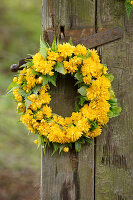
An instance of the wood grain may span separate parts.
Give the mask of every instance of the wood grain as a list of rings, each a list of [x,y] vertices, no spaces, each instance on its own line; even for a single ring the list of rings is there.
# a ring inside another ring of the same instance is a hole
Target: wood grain
[[[94,145],[84,146],[81,152],[78,154],[72,151],[67,154],[64,153],[62,157],[59,156],[58,153],[51,157],[52,149],[50,148],[46,150],[45,157],[42,151],[41,177],[41,199],[44,200],[94,200]],[[47,34],[47,30],[54,30],[56,34],[61,34],[61,27],[64,27],[64,37],[67,30],[80,29],[84,29],[88,28],[88,30],[92,29],[93,34],[95,30],[95,12],[94,14],[95,6],[95,1],[89,0],[43,0],[43,35],[45,40],[48,40]],[[65,79],[60,78],[57,82],[57,88],[53,88],[52,91],[53,100],[52,101],[52,107],[54,111],[63,116],[69,116],[74,109],[74,102],[76,94],[75,90],[73,88],[73,79],[69,78]],[[84,35],[84,31],[82,31],[82,35]]]
[[[97,4],[98,11],[97,22],[98,28],[109,28],[113,27],[118,26],[122,27],[124,31],[124,35],[123,39],[114,42],[109,44],[104,45],[98,49],[101,55],[102,59],[102,63],[106,63],[109,67],[109,71],[115,75],[115,79],[113,83],[113,87],[118,99],[119,104],[122,108],[122,112],[120,117],[110,120],[108,127],[104,129],[102,135],[96,139],[96,157],[95,164],[96,168],[95,181],[95,200],[129,200],[133,199],[133,188],[132,179],[133,173],[132,169],[133,163],[133,150],[132,145],[133,135],[132,137],[133,129],[133,92],[132,88],[133,84],[133,19],[133,14],[128,22],[124,6],[124,1],[98,0],[98,6]]]

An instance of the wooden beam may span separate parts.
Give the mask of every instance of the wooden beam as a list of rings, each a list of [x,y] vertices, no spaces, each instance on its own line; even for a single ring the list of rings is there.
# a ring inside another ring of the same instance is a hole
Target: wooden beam
[[[47,148],[45,156],[42,151],[41,177],[41,199],[44,200],[94,200],[94,145],[87,146],[89,145],[83,147],[82,151],[79,154],[72,151],[69,153],[64,153],[62,157],[57,154],[51,157],[52,150]],[[67,31],[75,29],[79,29],[88,28],[93,30],[91,34],[94,34],[95,26],[95,12],[94,14],[95,6],[95,1],[87,0],[51,0],[43,0],[43,35],[45,40],[48,40],[47,34],[47,30],[54,30],[56,34],[60,34],[62,26]],[[53,99],[52,104],[52,108],[57,112],[63,116],[70,115],[74,108],[71,102],[74,102],[75,98],[75,94],[73,88],[73,80],[69,79],[65,80],[61,79],[58,82],[58,87],[52,90]]]

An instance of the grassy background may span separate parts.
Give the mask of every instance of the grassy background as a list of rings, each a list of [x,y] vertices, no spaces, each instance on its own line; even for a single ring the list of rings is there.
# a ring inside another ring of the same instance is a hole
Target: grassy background
[[[40,173],[40,148],[38,151],[33,143],[34,138],[35,140],[35,135],[28,135],[27,129],[19,121],[18,123],[19,117],[16,113],[16,104],[10,98],[6,96],[1,96],[6,93],[6,88],[7,88],[12,79],[15,74],[10,71],[10,65],[14,63],[18,63],[20,59],[25,57],[28,53],[33,54],[39,49],[39,41],[41,33],[41,0],[38,1],[34,0],[15,0],[13,1],[9,0],[5,0],[0,2],[0,14],[1,12],[0,21],[0,84],[0,146],[0,166],[1,172],[0,176],[6,169],[6,175],[13,176],[10,174],[13,174],[21,172],[24,170],[28,172],[28,171],[34,173],[34,176],[39,176],[36,174]],[[11,199],[15,200],[20,198],[9,197],[11,198],[6,197],[5,199]],[[0,199],[2,200],[4,199],[3,195]]]

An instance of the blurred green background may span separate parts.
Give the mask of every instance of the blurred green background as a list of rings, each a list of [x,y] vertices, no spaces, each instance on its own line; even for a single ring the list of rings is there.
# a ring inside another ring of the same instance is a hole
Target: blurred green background
[[[0,97],[0,163],[0,200],[11,200],[28,199],[32,200],[39,199],[40,166],[40,155],[41,157],[40,149],[37,149],[33,142],[36,136],[32,135],[28,135],[27,129],[19,121],[18,123],[19,117],[16,113],[16,103],[7,96],[2,96],[6,93],[6,89],[12,80],[14,73],[10,72],[10,65],[16,63],[21,59],[27,56],[27,54],[34,54],[39,48],[39,41],[41,33],[41,25],[42,21],[41,16],[41,0],[38,1],[34,0],[3,0],[0,4]]]

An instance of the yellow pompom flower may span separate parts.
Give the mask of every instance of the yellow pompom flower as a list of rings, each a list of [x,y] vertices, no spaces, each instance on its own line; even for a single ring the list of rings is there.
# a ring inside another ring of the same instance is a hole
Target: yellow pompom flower
[[[94,61],[97,63],[100,63],[99,54],[98,56],[97,50],[93,49],[90,50],[91,56],[91,57],[93,60]]]
[[[133,5],[133,1],[129,2]]]
[[[43,78],[41,77],[39,77],[36,81],[37,84],[42,84],[43,82]]]
[[[47,59],[50,61],[57,61],[58,57],[59,59],[59,54],[55,52],[48,50],[47,55],[48,53]]]
[[[86,47],[80,44],[78,44],[74,50],[74,54],[77,55],[81,55],[86,56],[87,51]]]
[[[34,70],[43,74],[44,75],[49,74],[51,77],[53,74],[52,70],[54,65],[55,65],[55,61],[51,61],[50,59],[50,61],[44,60],[45,59],[41,56],[40,52],[38,53],[36,53],[33,57],[33,65],[34,63],[33,68]]]
[[[38,144],[38,140],[34,140],[34,144],[38,145],[36,144]]]
[[[104,76],[99,77],[97,80],[96,80],[92,82],[92,85],[86,90],[87,94],[88,101],[89,100],[102,99],[109,100],[110,98],[110,94],[109,89],[111,86],[109,79]]]
[[[22,97],[19,93],[19,88],[15,88],[14,90],[13,88],[13,94],[17,102],[18,101],[22,101]]]
[[[46,105],[46,106],[43,107],[43,113],[47,116],[45,117],[50,118],[52,114],[52,111],[50,107]]]
[[[63,150],[65,152],[69,152],[69,147],[64,147]]]
[[[64,44],[59,44],[58,47],[59,56],[65,58],[72,56],[72,55],[74,52],[75,47],[70,45],[69,43],[62,43]]]
[[[43,118],[43,111],[38,111],[35,116],[36,116],[37,120],[42,120]]]
[[[74,72],[78,70],[78,65],[80,65],[82,61],[82,59],[76,56],[72,57],[74,58],[69,59],[69,61],[65,61],[63,62],[64,66],[64,67],[68,72],[69,73],[73,74]]]
[[[87,134],[85,135],[93,138],[96,137],[100,135],[102,130],[100,126],[97,126],[99,127],[92,131],[87,132],[89,133]]]
[[[13,82],[17,82],[18,80],[17,76],[16,78],[15,76],[13,79]]]
[[[91,76],[90,75],[83,77],[83,79],[84,83],[89,85],[91,82]]]

